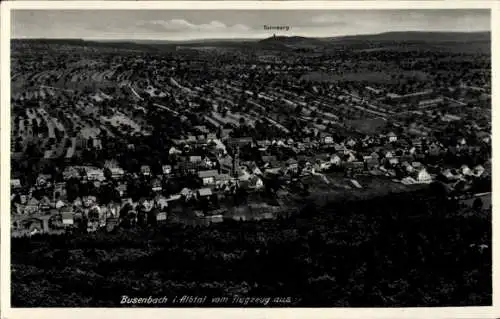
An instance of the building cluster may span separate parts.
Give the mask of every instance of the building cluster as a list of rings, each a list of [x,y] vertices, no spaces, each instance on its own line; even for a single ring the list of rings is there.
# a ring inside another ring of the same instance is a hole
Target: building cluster
[[[144,54],[89,56],[82,54],[66,67],[57,59],[39,69],[33,62],[21,62],[13,83],[22,83],[27,69],[34,71],[28,90],[13,93],[12,157],[15,174],[11,180],[13,228],[19,234],[41,231],[62,231],[79,227],[90,231],[122,223],[129,225],[163,222],[191,207],[197,217],[219,220],[229,206],[228,197],[239,203],[240,194],[277,192],[274,181],[279,181],[281,193],[293,193],[287,185],[304,180],[329,183],[330,179],[348,179],[357,190],[365,187],[355,179],[361,175],[387,179],[405,185],[428,184],[438,180],[451,192],[466,191],[491,175],[491,116],[486,110],[491,98],[490,89],[478,82],[443,83],[441,87],[429,88],[429,84],[400,86],[380,83],[381,70],[371,72],[367,80],[349,60],[339,66],[319,55],[285,54],[271,50],[262,50],[259,54],[205,47],[186,51],[187,47],[178,47],[176,52],[164,57]],[[39,174],[34,183],[22,178],[23,163],[37,155],[46,166],[57,162],[57,174]],[[135,152],[143,141],[151,141],[153,136],[165,146],[157,151],[165,155],[146,162],[144,152]],[[109,149],[121,154],[142,154],[135,159],[139,166],[113,160]],[[42,154],[34,154],[37,147]]]
[[[343,172],[346,177],[355,179],[357,175],[385,176],[403,184],[427,184],[437,180],[446,183],[450,189],[465,190],[476,180],[491,174],[489,165],[446,167],[431,164],[430,158],[439,158],[449,152],[439,141],[425,138],[408,139],[391,132],[387,134],[357,138],[350,137],[340,141],[328,134],[318,134],[317,138],[307,138],[299,141],[291,139],[256,140],[250,137],[220,139],[214,134],[191,136],[174,141],[174,145],[167,150],[172,162],[162,164],[161,174],[155,175],[149,165],[142,165],[139,172],[126,172],[114,160],[106,161],[103,167],[83,166],[66,166],[58,180],[47,174],[40,174],[32,187],[23,187],[19,179],[11,179],[12,193],[13,228],[20,233],[43,231],[43,226],[58,230],[68,228],[86,219],[89,231],[121,222],[125,219],[132,224],[165,221],[172,207],[187,205],[193,201],[203,201],[206,208],[200,215],[212,218],[221,214],[220,207],[210,205],[211,201],[216,201],[236,193],[239,188],[251,192],[264,191],[266,180],[300,178],[306,176],[327,174],[331,172]],[[72,181],[82,184],[90,184],[97,190],[111,187],[116,195],[111,203],[101,204],[96,196],[79,196],[71,202],[66,198]],[[192,178],[197,179],[197,188],[184,187],[175,194],[165,194],[164,185],[170,180]],[[127,192],[130,182],[139,184],[140,180],[141,186],[149,188],[144,197],[134,202]],[[466,139],[460,139],[454,150],[458,152],[473,152],[477,147],[468,145]],[[250,149],[257,150],[260,157],[256,160],[246,160]],[[40,198],[33,194],[46,194]],[[297,155],[283,156],[287,153]],[[195,153],[202,155],[189,155]]]

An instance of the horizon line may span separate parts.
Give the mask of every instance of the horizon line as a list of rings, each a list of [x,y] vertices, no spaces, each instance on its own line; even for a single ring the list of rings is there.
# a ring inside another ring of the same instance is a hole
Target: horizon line
[[[180,39],[143,38],[134,39],[132,38],[85,38],[51,37],[11,37],[10,40],[71,40],[94,41],[120,41],[124,42],[145,41],[159,41],[182,42],[194,41],[213,40],[261,40],[271,38],[274,36],[272,35],[265,37],[260,36],[258,37],[228,37],[214,38],[206,37],[202,38]],[[372,36],[395,33],[393,34],[410,33],[439,33],[462,34],[487,33],[491,33],[491,30],[475,31],[453,31],[437,30],[433,31],[425,30],[408,30],[406,31],[390,31],[375,33],[363,33],[327,36],[317,36],[295,35],[286,35],[276,34],[276,37],[289,38],[294,37],[298,37],[314,39],[323,39],[347,37],[366,36]]]

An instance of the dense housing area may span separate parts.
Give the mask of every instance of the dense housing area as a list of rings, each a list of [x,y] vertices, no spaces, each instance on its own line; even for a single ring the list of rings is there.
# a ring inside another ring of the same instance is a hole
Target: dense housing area
[[[116,306],[118,292],[208,295],[293,295],[294,305],[380,306],[455,305],[491,305],[491,64],[489,34],[390,33],[381,35],[322,39],[275,37],[262,40],[194,43],[109,43],[74,40],[12,40],[11,88],[11,227],[12,239],[13,306],[33,306],[52,293],[54,305]],[[440,271],[429,275],[425,269],[441,264]],[[45,284],[37,274],[53,273]],[[145,270],[146,279],[136,273]],[[394,250],[406,252],[395,257]]]

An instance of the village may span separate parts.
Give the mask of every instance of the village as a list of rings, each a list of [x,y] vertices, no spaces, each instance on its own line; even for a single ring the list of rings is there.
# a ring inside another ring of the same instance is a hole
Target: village
[[[348,196],[357,196],[361,199],[391,192],[404,192],[439,183],[449,195],[467,198],[491,192],[491,115],[485,111],[491,100],[491,88],[476,74],[443,82],[444,76],[438,75],[433,80],[442,84],[432,89],[432,80],[417,81],[412,74],[404,87],[380,82],[381,71],[347,74],[345,82],[322,79],[321,72],[348,72],[353,67],[350,61],[331,69],[325,66],[336,57],[320,60],[313,57],[304,62],[304,54],[284,56],[281,52],[266,49],[248,53],[222,48],[177,46],[167,60],[135,51],[114,55],[115,50],[89,46],[90,53],[82,53],[77,45],[62,46],[61,52],[78,57],[71,68],[60,68],[57,55],[44,66],[22,59],[26,45],[38,45],[20,42],[13,84],[11,215],[13,236],[31,235],[42,232],[57,233],[76,230],[90,232],[102,229],[110,231],[116,227],[141,227],[170,222],[183,222],[195,225],[207,225],[228,219],[241,220],[270,219],[291,214],[300,208],[299,202],[305,198],[332,200]],[[30,164],[37,168],[25,174]]]

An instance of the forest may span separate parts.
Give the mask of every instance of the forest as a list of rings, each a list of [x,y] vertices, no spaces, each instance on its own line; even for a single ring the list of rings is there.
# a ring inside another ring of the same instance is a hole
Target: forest
[[[206,227],[169,224],[153,227],[84,234],[44,235],[12,239],[12,307],[119,307],[121,296],[175,296],[184,295],[222,297],[288,297],[293,303],[272,306],[295,307],[353,307],[486,306],[492,303],[491,210],[484,210],[478,206],[466,208],[446,198],[431,188],[417,192],[396,194],[362,201],[341,201],[320,207],[310,203],[295,216],[274,220],[245,222],[227,221]]]

